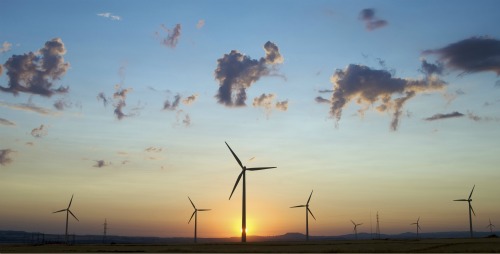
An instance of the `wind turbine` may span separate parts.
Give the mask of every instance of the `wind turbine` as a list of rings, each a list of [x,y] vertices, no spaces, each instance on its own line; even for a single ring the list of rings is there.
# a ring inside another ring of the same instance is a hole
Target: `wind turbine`
[[[242,190],[243,194],[242,203],[242,229],[241,227],[242,233],[241,240],[242,242],[246,242],[246,184],[245,175],[247,170],[252,171],[253,171],[276,168],[277,167],[262,167],[248,168],[242,164],[240,160],[227,143],[228,142],[225,142],[227,146],[236,160],[240,166],[242,170],[237,179],[230,196],[229,199],[230,200],[241,178],[243,178],[243,183]]]
[[[71,199],[67,208],[52,213],[57,213],[61,212],[66,211],[66,222],[65,239],[67,243],[68,241],[68,224],[69,214],[70,214],[78,221],[79,221],[75,215],[71,212],[70,207],[72,203],[73,195],[72,195]]]
[[[489,219],[489,225],[488,224],[487,229],[489,227],[490,228],[490,232],[492,236],[493,235],[492,228],[495,227],[491,222],[491,219]]]
[[[359,226],[363,224],[364,223],[357,224],[353,221],[351,219],[352,224],[354,225],[354,229],[356,241],[358,239],[357,236],[357,226]]]
[[[415,223],[411,223],[410,225],[416,225],[417,229],[417,239],[419,236],[419,229],[421,229],[419,225],[419,222],[420,216]]]
[[[472,201],[471,197],[475,187],[475,185],[474,185],[470,194],[468,198],[469,199],[458,199],[453,201],[467,201],[468,203],[469,209],[469,213],[470,231],[470,235],[472,239],[473,237],[473,232],[472,221],[471,210],[475,217],[475,213],[471,205],[471,201]]]
[[[309,208],[309,204],[311,197],[313,193],[313,191],[311,191],[311,193],[306,204],[305,205],[301,205],[290,207],[291,208],[306,207],[306,241],[310,240],[309,239],[308,221],[308,214],[310,213],[315,220],[316,220],[312,212]]]
[[[192,205],[194,209],[194,211],[188,223],[189,224],[193,217],[194,216],[195,218],[195,220],[194,239],[195,244],[197,241],[197,212],[200,211],[209,211],[212,209],[197,209],[194,204],[189,197],[188,198]]]

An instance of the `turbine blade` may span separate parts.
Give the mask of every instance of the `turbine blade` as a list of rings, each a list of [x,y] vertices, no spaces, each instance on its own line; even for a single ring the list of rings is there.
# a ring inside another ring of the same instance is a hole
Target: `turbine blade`
[[[313,190],[312,190],[310,195],[306,204],[309,204],[311,197],[313,193]]]
[[[243,165],[240,160],[230,147],[227,143],[228,142],[225,142],[227,146],[238,163],[242,169],[244,168]]]
[[[254,171],[267,169],[278,168],[276,167],[256,167],[254,168],[247,168],[247,170]]]
[[[69,209],[72,203],[73,195],[74,195],[73,193],[71,198],[67,209]]]
[[[420,217],[418,217],[417,222],[418,223],[420,219]]]
[[[351,220],[352,224],[355,225],[356,225],[354,221]]]
[[[230,196],[229,199],[230,200],[240,180],[244,172],[243,170],[239,175],[235,184],[232,191]]]
[[[363,223],[359,223],[361,224],[357,224],[358,226],[363,225]]]
[[[307,210],[312,216],[316,221],[315,217],[312,212],[308,207]]]
[[[194,204],[190,198],[189,199],[189,195],[188,198],[192,205],[195,210],[196,210],[196,208]]]
[[[189,220],[188,223],[189,224],[192,219],[197,211],[195,210]]]
[[[78,221],[79,221],[77,217],[71,212],[72,211],[68,209],[67,211]]]
[[[469,198],[470,200],[473,193],[475,186],[476,185],[474,185],[471,192],[469,196]]]
[[[305,205],[300,205],[296,206],[290,207],[291,208],[306,207],[306,205]]]
[[[417,226],[421,231],[421,228],[418,224]]]
[[[476,215],[473,208],[469,202],[469,207],[472,211],[474,215],[475,217]]]
[[[212,209],[199,209],[196,211],[210,211]]]
[[[455,201],[469,201],[466,199],[458,199],[456,200],[452,200]]]
[[[412,223],[409,225],[413,225],[417,224],[418,225],[417,223]]]
[[[57,213],[62,212],[67,210],[68,209],[64,209],[60,210],[52,213]]]

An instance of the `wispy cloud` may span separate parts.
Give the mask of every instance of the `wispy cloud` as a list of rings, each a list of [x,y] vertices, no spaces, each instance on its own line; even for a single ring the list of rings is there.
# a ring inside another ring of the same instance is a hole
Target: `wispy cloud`
[[[0,149],[0,165],[1,165],[5,166],[9,164],[13,161],[11,157],[10,156],[16,152],[10,149]]]
[[[5,102],[0,101],[0,106],[16,110],[27,111],[34,112],[42,115],[46,115],[55,116],[60,114],[58,113],[42,107],[37,106],[31,103],[27,103],[13,104]]]
[[[2,44],[2,46],[0,48],[0,53],[4,53],[10,50],[11,50],[12,44],[6,41],[5,40]]]
[[[61,99],[56,100],[53,105],[57,110],[62,111],[66,108],[68,108],[72,106],[72,103],[63,98],[59,98]]]
[[[177,110],[178,107],[181,99],[181,96],[178,94],[174,96],[174,99],[171,103],[171,101],[167,99],[164,103],[163,108],[163,110],[168,110],[172,111]]]
[[[205,24],[205,20],[204,19],[200,19],[197,23],[196,28],[199,29],[203,28]]]
[[[48,135],[48,130],[46,126],[42,124],[39,127],[32,129],[31,134],[33,137],[40,138],[45,136]]]
[[[467,117],[472,120],[478,122],[488,122],[493,121],[497,122],[500,121],[500,117],[487,117],[479,116],[472,112],[467,112]]]
[[[146,152],[156,152],[154,153],[162,152],[163,150],[163,148],[161,147],[155,147],[151,146],[145,149]]]
[[[106,166],[111,165],[111,162],[106,162],[103,160],[95,160],[96,164],[92,166],[95,167],[101,168]]]
[[[319,103],[325,103],[330,104],[331,102],[331,101],[320,96],[317,96],[315,99],[316,102]]]
[[[167,33],[167,37],[165,38],[161,38],[160,32],[155,32],[156,37],[160,39],[161,44],[167,47],[174,48],[177,46],[179,39],[181,35],[181,24],[176,24],[176,26],[172,29],[167,28],[163,23],[161,27],[163,31]]]
[[[435,75],[428,76],[423,79],[408,79],[393,77],[388,71],[372,69],[366,66],[351,64],[344,70],[337,69],[331,79],[331,81],[334,85],[334,92],[330,101],[330,115],[335,118],[337,128],[342,114],[342,110],[351,100],[355,100],[358,104],[365,105],[359,112],[362,114],[376,103],[380,103],[374,108],[381,112],[392,112],[393,116],[390,126],[392,130],[397,130],[404,103],[413,97],[418,93],[440,90],[446,86],[445,82],[441,80]],[[394,99],[394,95],[402,95]]]
[[[106,13],[99,13],[96,15],[102,17],[115,21],[119,21],[123,19],[121,17],[117,15],[113,15],[113,14],[109,12],[104,12]]]
[[[176,120],[177,124],[181,123],[182,124],[186,127],[190,126],[191,124],[191,119],[188,113],[187,113],[182,110],[178,110],[176,114]]]
[[[21,92],[24,93],[35,94],[49,97],[55,94],[67,93],[70,88],[62,86],[56,89],[52,89],[53,81],[58,80],[64,75],[69,68],[69,63],[65,62],[63,57],[66,52],[64,44],[60,38],[55,38],[46,42],[44,47],[37,51],[36,53],[30,52],[26,54],[12,56],[2,65],[8,70],[7,75],[9,80],[8,87],[4,87],[0,86],[0,91],[11,93],[15,95]]]
[[[266,55],[258,60],[254,59],[244,55],[235,50],[233,50],[228,54],[217,60],[217,67],[214,73],[216,78],[219,82],[219,88],[216,97],[219,103],[229,107],[235,107],[246,106],[245,102],[247,98],[246,91],[250,87],[263,76],[268,76],[273,75],[274,67],[275,65],[283,63],[283,59],[276,44],[269,41],[264,45],[264,48]]]
[[[197,94],[192,94],[194,95],[191,95],[182,100],[182,103],[186,105],[190,105],[195,102],[198,96]]]
[[[102,101],[104,106],[106,107],[108,103],[111,98],[105,97],[107,96],[103,93],[105,92],[100,92],[97,96],[97,100],[100,101]]]
[[[264,108],[267,117],[269,117],[272,111],[272,109],[277,109],[281,111],[287,111],[288,107],[288,101],[283,101],[279,102],[279,101],[275,102],[276,95],[271,93],[267,94],[264,93],[258,97],[255,97],[253,101],[253,106],[256,107],[260,107]]]
[[[359,17],[361,20],[365,22],[365,28],[369,31],[371,31],[385,26],[389,23],[385,20],[375,17],[375,9],[371,8],[366,8],[368,9],[364,9],[360,12]]]
[[[11,126],[15,126],[17,125],[13,122],[3,118],[0,118],[0,125]]]
[[[429,50],[424,50],[423,55],[437,54],[441,61],[445,63],[445,66],[451,69],[460,70],[464,73],[470,73],[486,71],[492,71],[499,75],[500,75],[500,41],[489,37],[473,37],[468,39],[462,40],[439,49]]]
[[[424,120],[428,121],[443,120],[441,119],[457,118],[462,117],[465,115],[459,112],[455,111],[455,112],[444,114],[436,114],[430,117],[424,119]]]

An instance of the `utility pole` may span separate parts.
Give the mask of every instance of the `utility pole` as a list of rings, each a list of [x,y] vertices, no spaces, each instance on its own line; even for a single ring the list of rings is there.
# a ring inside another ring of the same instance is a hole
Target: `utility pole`
[[[376,218],[377,222],[376,226],[376,230],[377,238],[380,239],[380,232],[379,219],[379,215],[377,210]]]
[[[103,225],[104,225],[103,239],[103,243],[105,243],[106,239],[107,229],[107,222],[105,217],[105,221]]]

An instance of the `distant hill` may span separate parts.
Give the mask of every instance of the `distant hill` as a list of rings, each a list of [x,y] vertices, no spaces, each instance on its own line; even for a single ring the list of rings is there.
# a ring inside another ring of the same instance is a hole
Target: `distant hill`
[[[72,243],[81,244],[93,244],[97,243],[118,244],[140,244],[157,244],[180,243],[191,243],[194,239],[190,237],[144,237],[124,236],[108,235],[104,240],[102,235],[70,235],[68,240]],[[46,234],[35,232],[13,231],[0,231],[0,244],[13,243],[26,243],[37,244],[65,243],[64,235]],[[301,233],[287,233],[283,235],[269,236],[247,236],[248,242],[282,241],[286,242],[293,241],[305,241],[305,235]],[[469,238],[469,231],[462,231],[460,232],[441,232],[423,233],[419,234],[419,238]],[[343,240],[351,240],[355,239],[355,234],[347,234],[336,236],[310,236],[310,241]],[[381,234],[380,239],[416,239],[417,237],[415,233],[408,232],[399,234]],[[229,238],[198,238],[198,242],[239,242],[241,237],[231,237]],[[358,233],[358,239],[379,239],[378,237],[369,233]],[[497,235],[492,235],[488,232],[474,232],[474,237],[478,238],[493,237]]]

